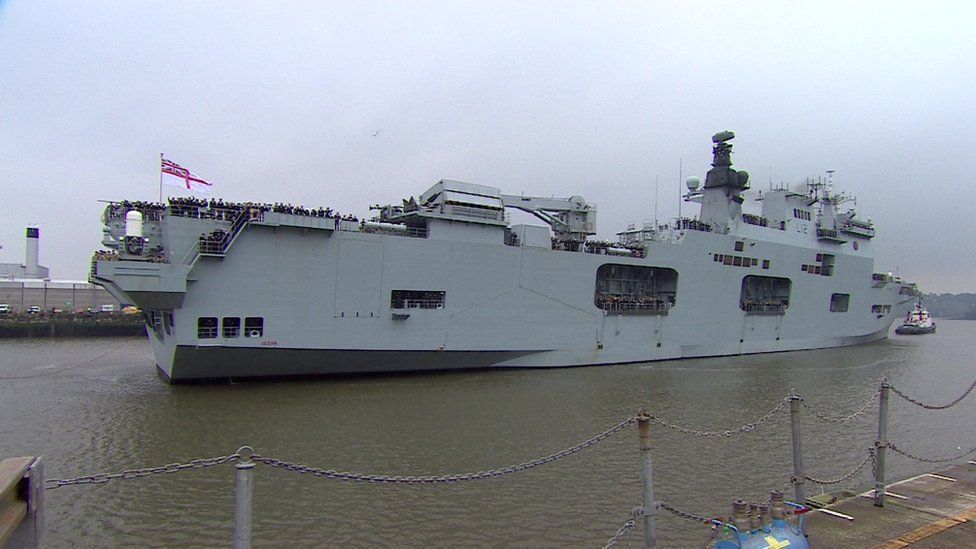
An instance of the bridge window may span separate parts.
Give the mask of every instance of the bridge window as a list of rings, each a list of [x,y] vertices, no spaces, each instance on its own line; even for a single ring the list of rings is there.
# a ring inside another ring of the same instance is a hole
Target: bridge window
[[[244,332],[245,337],[253,338],[256,337],[263,337],[264,326],[263,325],[263,317],[245,317]]]
[[[748,314],[784,314],[789,305],[791,281],[786,278],[751,275],[743,278],[740,297],[740,308]]]
[[[240,336],[241,321],[239,317],[225,317],[222,319],[223,337],[226,338],[235,338]]]
[[[830,305],[830,312],[847,312],[849,308],[850,294],[833,293],[831,296]]]
[[[198,317],[198,324],[197,333],[198,339],[208,339],[217,337],[217,317]]]
[[[392,290],[391,295],[391,309],[440,309],[444,308],[446,292],[444,291],[410,290]]]
[[[604,264],[597,271],[594,302],[595,306],[606,311],[614,311],[631,314],[664,314],[675,304],[678,273],[673,269],[616,264]]]

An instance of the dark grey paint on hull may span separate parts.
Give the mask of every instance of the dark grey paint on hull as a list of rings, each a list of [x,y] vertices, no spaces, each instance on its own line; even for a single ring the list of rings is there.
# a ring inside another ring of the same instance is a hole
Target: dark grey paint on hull
[[[535,353],[540,351],[399,351],[331,350],[178,346],[175,352],[173,374],[169,376],[159,367],[159,372],[169,382],[218,380],[231,378],[282,377],[391,372],[428,371],[485,368],[497,363]]]
[[[157,365],[158,373],[170,383],[213,381],[232,379],[325,376],[331,375],[454,370],[488,368],[498,363],[543,351],[400,351],[332,350],[177,346],[174,361],[173,375],[169,376]],[[837,338],[815,345],[784,349],[731,353],[695,353],[692,348],[686,348],[684,358],[700,358],[798,351],[864,344],[887,338],[888,327],[870,334]],[[576,366],[598,366],[606,363],[595,363]]]

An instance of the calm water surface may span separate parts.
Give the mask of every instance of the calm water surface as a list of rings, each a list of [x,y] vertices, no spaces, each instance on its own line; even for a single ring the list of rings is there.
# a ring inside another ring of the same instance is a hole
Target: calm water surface
[[[882,377],[923,400],[942,403],[958,396],[976,376],[976,322],[940,320],[938,334],[889,340],[853,348],[604,367],[383,376],[227,385],[168,386],[157,378],[147,343],[141,339],[0,341],[0,456],[43,455],[49,479],[120,470],[228,454],[247,443],[266,456],[337,470],[402,475],[459,473],[507,466],[562,450],[614,425],[643,407],[676,423],[715,430],[736,427],[768,411],[793,388],[829,414],[848,414],[872,396]],[[556,463],[501,478],[471,483],[407,487],[344,483],[258,466],[255,475],[254,546],[262,547],[375,546],[555,547],[603,545],[641,500],[636,428],[630,428],[597,445]],[[229,546],[232,537],[233,467],[227,465],[204,470],[47,491],[47,540],[52,547]],[[653,428],[656,494],[659,500],[700,515],[726,514],[733,498],[759,500],[789,479],[792,468],[788,414],[780,414],[755,432],[730,438],[702,439]],[[975,394],[949,410],[929,413],[893,396],[888,438],[902,448],[922,456],[944,457],[976,445],[976,398]],[[876,410],[851,424],[825,424],[805,414],[802,425],[808,474],[822,478],[840,477],[862,460],[876,435]],[[696,546],[708,537],[702,527],[668,516],[658,521],[664,546]],[[896,455],[889,457],[889,478],[905,478],[929,468]],[[867,489],[870,473],[866,471],[846,487]]]

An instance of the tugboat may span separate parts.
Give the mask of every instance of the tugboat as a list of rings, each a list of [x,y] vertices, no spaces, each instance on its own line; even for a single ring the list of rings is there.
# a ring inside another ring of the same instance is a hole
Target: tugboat
[[[932,320],[927,310],[921,306],[921,302],[916,302],[915,307],[907,313],[906,317],[903,324],[895,329],[896,334],[905,335],[918,335],[934,333],[936,329],[936,325]]]

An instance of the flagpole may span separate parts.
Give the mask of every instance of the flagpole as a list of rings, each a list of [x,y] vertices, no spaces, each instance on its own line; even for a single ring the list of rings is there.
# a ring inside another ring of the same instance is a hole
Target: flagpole
[[[162,169],[162,164],[164,153],[160,152],[160,163],[159,168],[160,166],[159,183],[159,202],[162,203],[162,180],[163,176]]]

